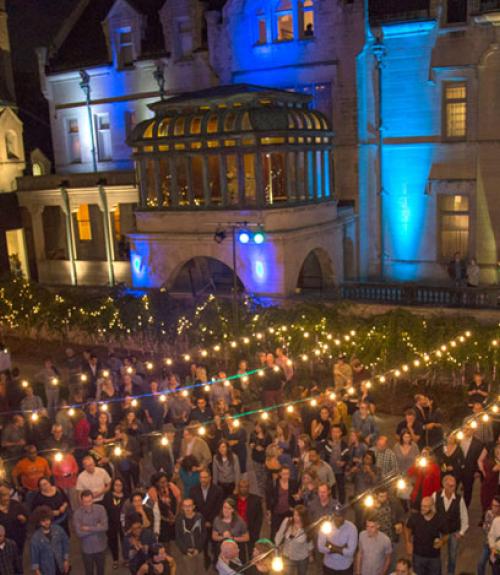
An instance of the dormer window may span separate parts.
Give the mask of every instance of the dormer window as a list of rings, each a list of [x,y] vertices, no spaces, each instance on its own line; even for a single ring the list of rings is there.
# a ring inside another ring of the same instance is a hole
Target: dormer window
[[[310,38],[314,37],[315,33],[314,10],[314,0],[299,0],[299,12],[300,32],[302,38]]]
[[[132,31],[130,27],[124,28],[118,31],[118,64],[119,68],[123,68],[133,66],[134,60],[134,55],[133,36]]]
[[[276,41],[280,42],[293,40],[294,36],[293,29],[293,8],[291,0],[280,0],[277,5],[276,10]]]

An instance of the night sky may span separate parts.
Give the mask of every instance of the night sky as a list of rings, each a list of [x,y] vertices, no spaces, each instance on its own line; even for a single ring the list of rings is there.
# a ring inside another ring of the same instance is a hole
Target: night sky
[[[51,40],[59,29],[64,19],[77,4],[79,0],[7,0],[7,7],[9,19],[9,26],[17,99],[19,114],[24,124],[24,134],[25,148],[27,155],[34,148],[39,147],[52,159],[52,149],[49,124],[48,106],[40,87],[37,59],[35,51],[37,47],[50,45]]]

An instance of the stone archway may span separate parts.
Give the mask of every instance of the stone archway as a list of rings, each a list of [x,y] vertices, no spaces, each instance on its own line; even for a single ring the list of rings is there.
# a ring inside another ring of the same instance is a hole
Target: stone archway
[[[297,287],[300,291],[322,291],[330,289],[334,287],[335,283],[334,279],[335,277],[333,265],[329,254],[322,248],[315,248],[308,253],[302,265],[298,276]]]
[[[178,267],[177,271],[173,273],[167,287],[171,292],[190,293],[194,296],[201,295],[204,293],[213,293],[226,294],[231,293],[233,286],[233,270],[223,262],[215,258],[204,256],[198,256],[188,260]],[[245,288],[239,277],[237,278],[238,292],[244,292]]]

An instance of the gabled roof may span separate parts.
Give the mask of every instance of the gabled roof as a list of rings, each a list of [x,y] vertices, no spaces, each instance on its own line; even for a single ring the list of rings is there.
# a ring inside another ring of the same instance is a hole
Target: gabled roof
[[[53,72],[76,69],[110,63],[104,34],[101,23],[105,20],[116,0],[90,0],[90,1],[56,53],[52,56],[49,62],[49,72]],[[126,0],[136,11],[147,17],[147,23],[142,45],[142,57],[152,57],[161,55],[165,53],[165,46],[161,24],[159,19],[158,12],[166,0]]]
[[[109,58],[105,39],[101,24],[117,0],[90,0],[87,6],[55,54],[51,56],[48,67],[50,72],[54,72],[79,69],[109,63]],[[137,12],[146,16],[147,22],[146,29],[142,43],[142,58],[158,57],[165,54],[165,43],[158,13],[167,0],[126,0]],[[201,0],[209,10],[221,10],[227,0]]]

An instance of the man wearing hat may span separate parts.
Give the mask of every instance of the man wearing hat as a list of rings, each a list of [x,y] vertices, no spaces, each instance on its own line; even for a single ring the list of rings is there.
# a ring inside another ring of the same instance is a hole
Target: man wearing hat
[[[320,532],[318,538],[318,551],[323,554],[323,575],[353,575],[353,563],[358,541],[358,534],[356,526],[351,522],[345,519],[346,508],[339,504],[334,507],[331,528],[329,534],[325,528],[320,528]]]

